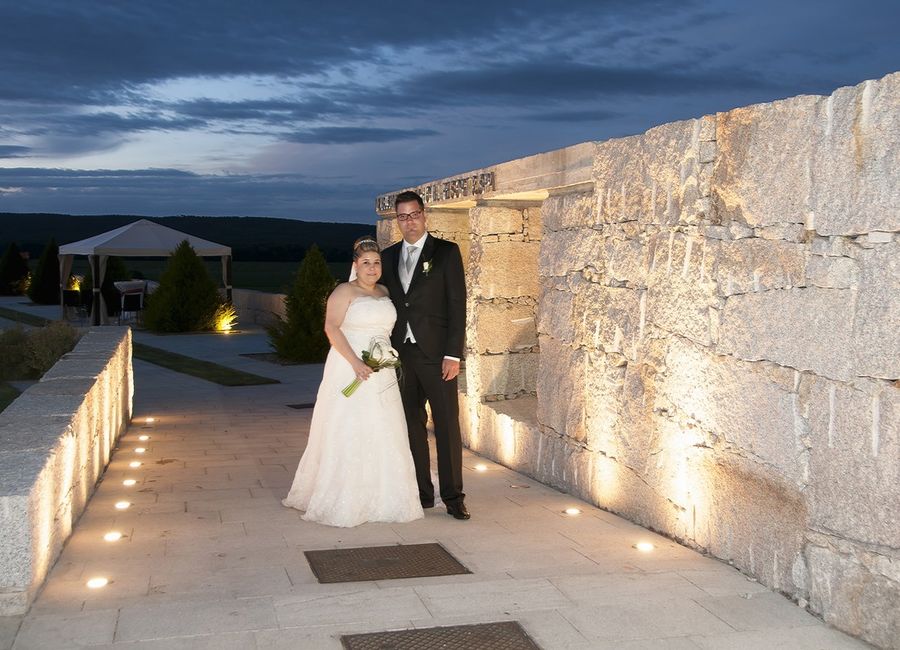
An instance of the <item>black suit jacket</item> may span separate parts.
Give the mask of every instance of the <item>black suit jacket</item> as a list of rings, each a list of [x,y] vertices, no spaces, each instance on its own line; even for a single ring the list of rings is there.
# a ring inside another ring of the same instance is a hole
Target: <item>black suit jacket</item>
[[[382,283],[387,287],[397,311],[397,320],[391,337],[393,346],[399,350],[405,338],[408,322],[419,347],[428,359],[438,361],[445,356],[464,357],[466,293],[465,277],[459,245],[449,241],[436,238],[429,234],[423,246],[407,292],[404,293],[399,275],[399,266],[402,254],[402,240],[382,251]],[[428,272],[424,271],[428,263]]]

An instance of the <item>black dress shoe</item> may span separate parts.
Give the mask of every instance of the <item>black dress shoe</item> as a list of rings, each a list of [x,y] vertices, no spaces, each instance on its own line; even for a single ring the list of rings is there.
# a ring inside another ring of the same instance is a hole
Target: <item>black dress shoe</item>
[[[425,509],[433,508],[434,506],[434,501],[429,501],[431,502],[425,501],[420,501],[422,508]]]
[[[451,515],[456,519],[461,520],[466,520],[470,519],[470,515],[463,501],[458,503],[450,503],[446,504],[447,513]]]

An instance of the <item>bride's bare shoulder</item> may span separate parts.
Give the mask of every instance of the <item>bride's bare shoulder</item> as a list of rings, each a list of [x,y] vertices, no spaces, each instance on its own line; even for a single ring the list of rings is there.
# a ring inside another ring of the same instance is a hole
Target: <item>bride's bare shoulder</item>
[[[390,297],[390,293],[387,287],[383,285],[377,283],[376,288],[376,289],[379,293],[380,297]]]

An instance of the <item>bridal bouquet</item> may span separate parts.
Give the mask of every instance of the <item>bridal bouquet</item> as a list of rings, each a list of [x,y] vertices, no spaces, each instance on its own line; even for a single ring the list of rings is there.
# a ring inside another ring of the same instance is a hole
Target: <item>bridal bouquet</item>
[[[362,360],[375,372],[385,368],[397,368],[401,365],[396,351],[390,344],[389,340],[385,337],[374,337],[370,342],[368,349],[361,352]],[[361,380],[356,378],[340,392],[346,397],[350,397],[361,384]]]

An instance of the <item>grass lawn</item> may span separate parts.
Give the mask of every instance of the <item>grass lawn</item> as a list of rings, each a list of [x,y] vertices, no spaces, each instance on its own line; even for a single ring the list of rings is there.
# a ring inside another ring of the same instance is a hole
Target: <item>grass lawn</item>
[[[233,369],[217,364],[170,352],[133,341],[133,357],[179,372],[227,386],[243,386],[281,383],[277,380]],[[0,307],[0,317],[30,325],[43,326],[51,321],[44,318],[6,308]],[[0,393],[1,404],[4,393]],[[9,385],[9,389],[16,390]]]
[[[39,327],[49,324],[51,321],[42,317],[2,307],[0,307],[0,317],[13,321],[22,323],[28,325]]]
[[[246,386],[281,383],[277,380],[233,369],[210,362],[163,350],[133,341],[133,357],[145,361],[185,374],[193,376],[226,386]]]
[[[0,413],[19,396],[20,392],[13,386],[6,382],[0,382]]]

